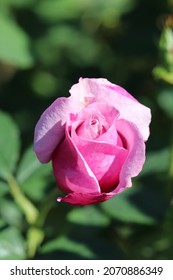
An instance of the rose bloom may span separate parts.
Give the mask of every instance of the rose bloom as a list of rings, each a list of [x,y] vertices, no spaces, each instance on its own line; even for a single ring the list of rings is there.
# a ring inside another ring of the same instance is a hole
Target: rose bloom
[[[122,87],[111,83],[105,79],[100,79],[80,78],[78,83],[72,86],[70,90],[71,96],[67,98],[63,97],[57,98],[42,114],[35,128],[34,143],[34,150],[41,163],[46,163],[52,160],[53,171],[58,187],[67,195],[63,197],[58,197],[58,202],[63,201],[75,205],[84,205],[96,203],[104,201],[118,194],[132,185],[131,178],[138,175],[142,168],[145,160],[145,142],[149,135],[149,125],[151,118],[150,109],[140,103]]]

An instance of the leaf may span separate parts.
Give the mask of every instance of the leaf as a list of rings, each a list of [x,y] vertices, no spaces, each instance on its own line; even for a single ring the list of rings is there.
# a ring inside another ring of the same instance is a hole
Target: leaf
[[[12,201],[8,200],[4,198],[0,198],[0,215],[6,223],[13,226],[20,227],[23,222],[23,217],[19,209],[16,204]]]
[[[48,164],[44,165],[39,162],[34,152],[33,153],[33,148],[31,145],[25,152],[20,162],[17,172],[16,176],[17,180],[21,186],[22,190],[24,190],[27,194],[29,196],[33,199],[38,200],[40,200],[45,193],[45,187],[46,187],[48,183],[47,176],[52,173],[50,172],[52,171],[51,164]]]
[[[11,228],[4,229],[4,230],[0,232],[0,259],[3,260],[21,260],[26,258],[26,247],[25,242],[19,231],[15,228],[11,227]]]
[[[7,179],[9,175],[13,172],[17,161],[19,156],[20,140],[19,135],[19,131],[16,125],[9,115],[6,114],[1,111],[0,112],[0,177],[4,179]]]
[[[0,231],[2,227],[3,228],[6,224],[4,220],[2,219],[0,219]]]
[[[165,172],[167,172],[169,166],[170,158],[170,152],[168,148],[166,148],[164,149],[152,152],[148,152],[147,155],[146,161],[143,168],[142,172],[139,175],[139,177],[147,175],[156,173],[159,174]],[[163,164],[160,164],[161,163]]]
[[[129,11],[134,5],[134,0],[118,0],[114,1],[110,0],[105,1],[101,0],[97,1],[85,0],[86,1],[76,0],[77,1],[71,0],[58,0],[60,1],[52,0],[43,0],[45,1],[40,1],[36,7],[35,12],[41,17],[45,20],[50,22],[55,21],[61,20],[74,19],[80,17],[84,14],[87,17],[98,19],[104,21],[106,17],[107,21],[116,19],[120,16],[125,12]]]
[[[51,165],[49,164],[44,165],[39,162],[33,150],[33,148],[31,145],[25,152],[20,162],[17,172],[17,179],[20,184],[22,184],[32,177],[38,177],[43,175],[47,175],[50,173],[51,169]]]
[[[147,224],[152,224],[156,223],[156,218],[151,215],[150,217],[150,213],[147,213],[145,208],[143,207],[143,203],[144,201],[144,205],[149,202],[148,201],[149,196],[148,192],[147,195],[143,193],[138,191],[133,186],[133,190],[129,189],[121,193],[109,200],[103,203],[101,206],[104,211],[114,218],[124,222],[132,223]],[[139,196],[141,200],[145,200],[141,202],[142,208],[140,205]]]
[[[78,65],[87,65],[96,63],[96,62],[103,47],[100,42],[99,44],[92,38],[86,34],[79,30],[77,30],[73,27],[69,25],[64,24],[60,24],[54,26],[50,28],[44,37],[37,40],[36,45],[36,50],[41,60],[48,64],[52,64],[56,62],[54,61],[61,63],[62,57],[64,54],[72,62]],[[78,47],[80,44],[80,48]]]
[[[17,7],[29,6],[30,5],[33,3],[34,3],[35,0],[0,0],[4,2],[3,4],[11,5]]]
[[[0,36],[1,40],[0,45],[0,59],[5,62],[12,65],[19,67],[26,68],[32,66],[33,62],[33,59],[30,52],[29,47],[30,49],[30,44],[29,39],[26,33],[13,21],[9,18],[1,16],[0,14]]]
[[[85,244],[74,241],[65,236],[61,236],[57,238],[51,241],[50,241],[44,245],[42,247],[40,251],[41,254],[55,253],[55,251],[59,251],[61,255],[61,252],[64,251],[72,254],[76,254],[84,258],[93,258],[94,256],[94,254],[91,249],[88,248]]]
[[[173,72],[171,71],[169,71],[165,68],[161,66],[156,66],[153,70],[153,74],[157,80],[158,79],[163,80],[163,81],[168,83],[172,85],[173,85]]]
[[[21,187],[22,191],[24,191],[30,199],[36,202],[40,202],[42,199],[46,197],[46,193],[48,192],[47,188],[49,183],[47,179],[44,177],[30,177],[27,181],[22,184]]]
[[[52,96],[57,92],[56,88],[57,89],[58,80],[54,76],[49,73],[45,71],[38,71],[33,75],[32,82],[32,86],[33,90],[41,96],[50,98],[50,96]]]
[[[1,181],[0,182],[0,197],[3,196],[9,192],[9,188],[7,184],[5,182]]]
[[[170,118],[173,118],[173,97],[172,86],[170,89],[166,89],[160,92],[159,93],[157,97],[158,104],[160,105],[160,106]],[[173,72],[172,74],[172,80],[173,78]],[[173,81],[172,82],[173,84]]]
[[[53,21],[65,19],[71,19],[76,18],[86,5],[85,6],[85,2],[87,5],[87,1],[84,1],[84,3],[80,1],[74,2],[76,1],[70,0],[58,0],[60,1],[52,0],[45,0],[40,2],[39,2],[37,6],[36,7],[35,12],[45,20],[49,21]]]
[[[108,225],[110,222],[110,218],[104,213],[94,206],[85,206],[87,207],[75,208],[68,213],[67,218],[70,222],[76,223],[81,225],[90,226],[95,226],[95,227],[99,226],[103,227]]]

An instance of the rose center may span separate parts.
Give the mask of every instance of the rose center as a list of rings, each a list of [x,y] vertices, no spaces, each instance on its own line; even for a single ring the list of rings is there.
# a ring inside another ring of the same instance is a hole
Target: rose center
[[[96,114],[92,115],[81,124],[77,129],[77,134],[85,138],[94,139],[98,137],[104,133],[105,133],[108,128],[108,125],[104,117],[100,115],[94,115]]]
[[[94,137],[92,138],[94,138],[102,134],[103,132],[103,128],[104,128],[102,123],[100,121],[98,117],[97,116],[93,116],[90,121],[90,129]]]

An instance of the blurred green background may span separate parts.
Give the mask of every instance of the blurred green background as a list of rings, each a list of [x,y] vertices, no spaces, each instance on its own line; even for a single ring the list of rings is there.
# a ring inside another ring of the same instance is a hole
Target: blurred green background
[[[0,0],[0,259],[164,259],[173,259],[173,13],[173,0],[167,0],[13,0]],[[139,176],[133,179],[133,187],[108,201],[97,205],[78,207],[55,203],[58,192],[50,165],[40,165],[32,150],[34,127],[41,113],[59,96],[68,96],[69,88],[81,77],[103,77],[124,87],[142,103],[151,108],[152,112],[151,135],[147,144],[147,159],[143,170]]]

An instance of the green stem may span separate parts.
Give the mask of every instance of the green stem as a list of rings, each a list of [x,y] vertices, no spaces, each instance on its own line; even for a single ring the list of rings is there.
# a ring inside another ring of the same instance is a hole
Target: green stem
[[[19,186],[18,183],[15,178],[12,175],[8,177],[8,181],[7,179],[10,189],[11,193],[14,199],[17,204],[21,209],[25,216],[28,223],[28,224],[33,225],[37,221],[39,214],[38,210],[37,209],[25,195],[24,195]]]
[[[27,249],[28,249],[27,253],[28,259],[33,259],[33,258],[35,255],[43,240],[45,236],[44,230],[41,228],[34,226],[30,226],[27,233]]]
[[[7,180],[10,188],[11,195],[13,196],[14,200],[16,203],[21,209],[24,214],[29,226],[27,234],[28,257],[29,259],[33,258],[37,251],[44,238],[44,233],[43,226],[48,213],[50,210],[52,206],[52,201],[53,203],[56,199],[56,195],[57,191],[55,190],[51,193],[46,198],[41,205],[39,211],[38,210],[32,203],[24,194],[21,190],[19,185],[15,178],[11,175],[10,175]]]
[[[54,191],[50,193],[42,203],[40,207],[39,215],[35,224],[35,226],[30,227],[28,230],[27,236],[28,244],[28,258],[31,259],[33,258],[37,251],[44,238],[45,234],[43,228],[46,218],[52,206],[52,204],[56,199],[57,190],[52,190]]]
[[[54,189],[43,201],[40,207],[40,213],[37,220],[37,224],[39,227],[43,226],[46,218],[52,206],[52,205],[56,200],[57,193],[57,189]]]

